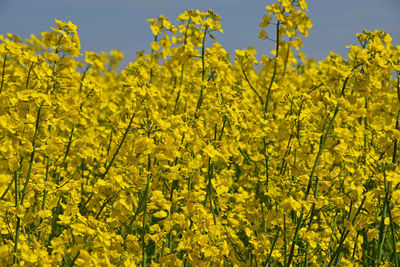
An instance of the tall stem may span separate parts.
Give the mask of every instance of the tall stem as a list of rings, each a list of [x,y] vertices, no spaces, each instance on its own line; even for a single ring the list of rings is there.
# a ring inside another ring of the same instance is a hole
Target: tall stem
[[[275,57],[273,73],[271,79],[268,89],[266,98],[264,110],[264,114],[266,114],[268,111],[272,90],[272,86],[275,80],[276,75],[277,71],[277,60],[279,55],[280,39],[280,32],[279,34],[280,28],[280,21],[278,21],[276,28],[276,46],[275,53],[276,51]]]
[[[39,128],[40,117],[42,106],[43,108],[44,101],[43,99],[38,109],[36,120],[35,130],[33,139],[32,144],[33,149],[32,150],[29,165],[27,175],[21,197],[20,204],[23,205],[24,203],[25,198],[28,185],[30,180],[32,169],[34,158],[36,150],[37,137]]]
[[[181,66],[180,81],[180,87],[178,92],[177,95],[175,102],[173,113],[175,116],[177,109],[179,100],[181,92],[181,87],[183,83],[183,79],[184,69],[185,64],[183,62]],[[183,53],[184,53],[187,42],[187,37],[189,26],[191,22],[191,18],[190,17],[187,23],[186,28],[184,35],[183,49]]]
[[[103,180],[104,178],[109,171],[111,167],[123,144],[129,131],[132,124],[134,118],[136,114],[134,112],[131,117],[128,125],[126,129],[125,130],[124,134],[121,141],[118,146],[111,160],[107,166],[105,171],[102,175]]]
[[[1,94],[3,87],[4,83],[5,69],[6,64],[7,56],[4,56],[2,70],[2,78],[0,88],[0,94]]]
[[[146,230],[146,220],[147,212],[148,196],[150,185],[151,178],[150,174],[148,174],[146,183],[146,187],[144,197],[143,219],[142,224],[142,267],[143,267],[147,266],[146,251],[146,247],[145,236],[147,231]]]
[[[202,52],[201,56],[202,62],[202,80],[203,84],[202,84],[199,98],[197,104],[196,109],[196,113],[195,117],[198,118],[197,113],[201,106],[203,101],[203,96],[205,77],[205,42],[208,29],[208,28],[206,25],[204,32],[202,43]]]

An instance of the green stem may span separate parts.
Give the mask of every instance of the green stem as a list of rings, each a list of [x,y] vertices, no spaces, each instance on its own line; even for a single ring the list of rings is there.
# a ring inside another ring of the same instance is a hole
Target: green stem
[[[17,171],[15,171],[14,176],[14,182],[15,198],[15,207],[17,207],[18,209],[19,203],[19,199],[18,199],[20,191],[19,193],[19,183],[18,178]]]
[[[267,146],[265,138],[265,135],[263,138],[263,143],[264,147],[263,149],[263,153],[265,160],[265,176],[266,180],[265,182],[266,192],[270,191],[269,190],[269,155],[267,155]]]
[[[351,260],[353,261],[354,260],[355,252],[356,254],[357,243],[359,235],[359,232],[357,232],[356,238],[354,242],[354,244],[352,256]]]
[[[45,182],[47,182],[49,177],[50,159],[50,157],[48,156],[45,157],[47,158],[46,167]],[[48,191],[45,189],[44,188],[43,195],[42,205],[41,209],[44,210],[45,210],[46,204],[46,200]],[[38,237],[39,240],[43,239],[42,238],[42,231],[40,231]],[[40,222],[39,225],[43,222],[43,218],[40,218]]]
[[[20,231],[21,220],[20,217],[17,217],[17,222],[16,229],[15,240],[14,251],[13,262],[15,265],[18,261],[18,258],[16,254],[18,250],[19,237]]]
[[[291,141],[294,136],[291,134],[289,137],[286,150],[282,159],[282,162],[280,170],[280,175],[284,173],[284,169],[286,161],[286,159],[290,153],[291,146],[290,148]]]
[[[180,96],[181,92],[181,88],[180,88],[177,94],[177,95],[174,106],[173,115],[177,115],[176,114],[177,109]],[[181,71],[181,77],[183,77],[184,64],[183,66],[182,64]]]
[[[262,106],[264,106],[264,102],[261,96],[253,86],[250,81],[241,63],[240,65],[241,69],[244,76],[247,82],[250,87],[254,92],[258,98]]]
[[[304,211],[304,207],[302,207],[302,209],[300,213],[300,218],[299,216],[298,222],[296,227],[295,232],[292,243],[289,255],[287,262],[288,263],[284,266],[290,267],[290,265],[292,261],[294,253],[295,245],[296,244],[299,232],[300,229],[303,222]]]
[[[394,142],[393,154],[392,159],[392,163],[396,163],[397,150],[398,142],[398,141],[395,137],[393,144]],[[397,79],[397,84],[396,86],[397,90],[397,94],[399,103],[400,105],[400,75]],[[400,108],[399,110],[396,119],[395,129],[399,129],[400,112]]]
[[[272,86],[275,80],[276,75],[277,71],[277,59],[279,55],[280,37],[280,32],[279,34],[280,29],[280,25],[281,21],[278,21],[276,28],[276,47],[275,52],[276,50],[274,65],[274,67],[272,76],[268,89],[265,104],[264,110],[264,114],[266,114],[268,111],[272,90]]]
[[[209,200],[210,210],[212,214],[213,218],[214,225],[216,225],[216,218],[212,203],[212,184],[211,180],[213,175],[213,172],[214,162],[211,162],[211,158],[209,156],[208,165],[208,180],[206,197],[206,201]]]
[[[126,129],[125,130],[123,137],[116,150],[111,160],[105,170],[104,174],[102,174],[102,178],[104,179],[104,178],[108,172],[111,167],[123,144],[125,140],[131,126],[134,118],[136,114],[134,113],[131,117],[128,125]]]
[[[289,55],[290,51],[290,43],[287,43],[288,47],[284,62],[284,67],[282,75],[282,79],[283,79],[286,73],[288,62]],[[293,38],[290,38],[290,42],[292,39]]]
[[[201,56],[202,64],[202,82],[204,83],[205,79],[205,42],[208,29],[208,28],[206,25],[204,32],[202,43],[202,52]],[[197,113],[201,106],[203,101],[203,98],[204,84],[201,87],[200,95],[197,104],[196,109],[196,113],[195,117],[198,118]]]
[[[117,194],[118,193],[113,193],[111,196],[107,197],[105,201],[104,201],[95,217],[95,219],[98,219],[100,215],[106,206]]]
[[[314,164],[309,178],[304,200],[307,200],[312,186],[312,182],[318,163],[320,158],[322,154],[322,150],[324,149],[325,143],[330,132],[333,126],[334,121],[339,110],[339,105],[337,105],[334,112],[332,119],[330,121],[328,128],[325,133],[319,145],[319,148]],[[288,261],[287,266],[290,266],[292,259],[294,251],[295,244],[297,240],[298,233],[301,227],[300,227],[303,222],[303,216],[304,208],[303,206],[300,216],[295,232]],[[347,82],[347,78],[344,84],[342,88],[345,88]],[[342,94],[344,90],[345,89],[342,89]],[[329,117],[325,118],[328,119]],[[313,193],[316,194],[316,192]]]
[[[393,250],[394,267],[395,266],[399,266],[397,255],[396,244],[396,238],[394,226],[394,223],[391,212],[391,208],[389,204],[388,209],[388,214],[390,221],[391,234],[391,238]],[[389,203],[390,205],[390,201],[389,199]]]
[[[70,148],[72,144],[72,139],[75,127],[75,125],[73,125],[70,133],[68,142],[65,154],[64,155],[63,159],[60,165],[62,167],[65,169],[67,168],[66,162],[70,149]],[[58,164],[53,172],[52,178],[53,176],[55,180],[57,185],[60,183],[60,173],[57,173]]]
[[[26,80],[26,84],[25,85],[26,89],[28,89],[29,82],[31,73],[33,68],[35,64],[36,63],[32,63],[28,71],[28,75]]]
[[[332,264],[339,255],[342,249],[343,244],[345,240],[350,232],[350,230],[345,229],[342,233],[338,246],[334,253],[332,254],[331,259],[328,265],[328,267],[332,265]],[[366,197],[365,195],[351,223],[354,224],[354,223],[360,212],[366,199]]]
[[[83,85],[83,82],[90,67],[90,65],[88,65],[85,69],[82,75],[82,76],[79,89],[79,93],[81,93]],[[82,108],[82,105],[81,106]]]
[[[189,18],[188,21],[184,35],[183,51],[184,53],[187,42],[187,36],[189,27],[191,20],[191,18]],[[175,116],[181,92],[181,87],[180,87],[178,92],[177,95],[175,102],[173,113]],[[181,66],[180,86],[182,86],[183,82],[184,67],[185,65],[183,62]]]
[[[3,64],[2,69],[2,79],[0,87],[0,94],[1,94],[3,87],[4,83],[5,69],[7,57],[8,56],[4,56]]]
[[[337,105],[334,112],[332,119],[330,121],[328,128],[323,137],[319,145],[319,149],[313,166],[309,179],[305,196],[305,200],[307,200],[311,189],[313,177],[314,177],[317,166],[318,166],[319,160],[322,154],[323,148],[324,150],[325,143],[331,130],[333,126],[334,121],[339,110],[339,105]],[[327,119],[329,118],[328,116]]]
[[[16,208],[18,209],[19,204],[23,206],[24,202],[31,175],[34,158],[36,150],[36,146],[37,138],[39,127],[40,116],[42,105],[43,107],[44,99],[39,106],[37,115],[36,120],[35,130],[33,139],[32,144],[33,149],[32,150],[27,174],[27,178],[26,178],[20,201],[18,201],[18,184],[16,176],[15,179],[15,198]],[[15,253],[17,253],[18,249],[19,236],[20,232],[21,222],[21,218],[17,216],[17,221],[15,237],[14,253]],[[14,256],[13,260],[14,264],[17,263],[18,259],[16,255],[14,254]]]
[[[30,180],[32,169],[34,158],[36,150],[37,134],[38,136],[40,118],[41,110],[43,106],[44,102],[44,100],[43,99],[38,109],[36,120],[35,130],[33,139],[32,144],[33,149],[32,150],[29,165],[27,175],[21,197],[20,204],[23,205],[24,203],[25,198],[27,190],[28,185]]]
[[[225,115],[224,114],[222,129],[221,127],[221,132],[218,139],[220,142],[222,139],[223,133],[225,128],[228,117]]]
[[[281,229],[278,229],[273,241],[270,251],[267,258],[266,264],[269,266],[270,266],[270,262],[274,248],[279,236],[280,230]]]
[[[3,200],[10,189],[16,178],[17,174],[16,170],[15,173],[12,179],[8,185],[6,189],[3,193],[0,198],[0,200]]]
[[[153,75],[153,65],[152,67],[154,56],[154,52],[155,52],[152,48],[151,53],[151,61],[150,74],[149,81],[150,85],[152,83]],[[154,38],[154,42],[157,42],[158,38],[158,36],[157,34]]]
[[[284,265],[282,266],[286,266],[287,260],[287,241],[286,224],[286,215],[284,212],[283,217],[284,215],[283,219],[284,229],[283,235],[284,247]]]
[[[325,143],[332,128],[337,114],[339,110],[339,104],[337,104],[332,118],[330,121],[328,128],[319,145],[319,149],[310,175],[309,179],[305,196],[305,200],[307,200],[311,188],[313,176],[314,176],[318,163],[325,145]],[[361,65],[362,64],[359,64],[353,68],[351,73],[347,76],[343,84],[342,89],[340,95],[341,97],[344,96],[344,92],[346,88],[347,83],[352,73],[357,67]]]
[[[148,175],[147,178],[145,193],[144,198],[143,220],[142,237],[142,267],[143,267],[147,266],[146,251],[146,244],[145,240],[146,230],[146,222],[147,210],[148,196],[150,185],[150,175]]]
[[[398,142],[397,138],[394,138],[393,143],[393,148],[392,163],[395,164],[397,159],[397,152],[398,146]],[[395,129],[399,130],[397,129],[399,129],[400,112],[400,108],[399,110],[396,118],[396,122]]]
[[[306,246],[305,261],[305,267],[308,267],[309,266],[308,261],[308,257],[309,243],[307,243]]]
[[[379,231],[379,240],[378,245],[379,243],[378,252],[378,257],[376,262],[376,266],[380,265],[382,255],[383,251],[383,247],[385,240],[386,234],[386,230],[385,219],[388,207],[390,205],[389,201],[389,197],[391,189],[392,184],[390,181],[387,186],[386,183],[386,174],[384,171],[384,181],[385,193],[385,197],[383,205],[383,209],[382,211],[380,224]]]
[[[68,143],[64,157],[62,162],[61,165],[62,166],[65,168],[66,168],[66,160],[69,154],[72,143],[72,139],[75,127],[75,125],[73,125],[71,130],[69,138]]]
[[[368,99],[369,98],[365,97],[365,110],[364,125],[364,129],[367,130],[368,130]],[[364,151],[367,151],[368,142],[367,138],[367,134],[365,130],[364,137]],[[365,160],[364,163],[365,165]]]

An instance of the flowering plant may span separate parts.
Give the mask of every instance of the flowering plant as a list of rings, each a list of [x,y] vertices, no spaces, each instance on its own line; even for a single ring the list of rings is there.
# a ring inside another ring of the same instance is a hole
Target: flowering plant
[[[361,265],[398,264],[400,212],[399,122],[400,118],[400,46],[392,45],[390,35],[380,30],[358,34],[359,45],[349,46],[348,59],[332,53],[319,63],[300,52],[296,58],[294,49],[299,50],[312,25],[307,14],[307,3],[303,0],[279,0],[268,7],[261,21],[259,38],[273,40],[275,46],[271,57],[266,55],[258,62],[255,49],[237,50],[232,57],[215,39],[213,31],[222,31],[219,16],[210,9],[206,12],[187,10],[177,18],[177,26],[164,16],[148,20],[154,37],[149,54],[143,51],[121,72],[116,72],[123,53],[116,50],[106,53],[85,52],[85,62],[79,62],[80,42],[75,24],[56,20],[55,28],[24,41],[14,35],[0,36],[0,265],[59,266],[89,265],[98,266],[256,266]],[[209,48],[205,45],[208,38],[215,40]]]

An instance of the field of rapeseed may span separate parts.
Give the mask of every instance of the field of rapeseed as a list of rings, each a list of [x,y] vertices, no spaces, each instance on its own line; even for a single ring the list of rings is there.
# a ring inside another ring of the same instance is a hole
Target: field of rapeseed
[[[261,21],[259,38],[273,41],[276,49],[257,62],[254,49],[238,50],[231,56],[214,39],[213,32],[222,31],[219,16],[210,10],[206,12],[187,10],[177,18],[176,26],[164,16],[148,20],[155,39],[151,43],[151,53],[139,52],[136,60],[121,72],[116,70],[124,55],[118,51],[98,54],[86,51],[85,62],[79,62],[80,42],[75,24],[56,20],[55,28],[24,41],[14,34],[0,37],[0,266],[343,266],[399,266],[400,186],[399,148],[400,130],[400,46],[393,46],[389,34],[379,31],[358,33],[359,45],[350,46],[347,60],[333,53],[319,63],[307,57],[299,50],[312,25],[306,12],[307,6],[304,0],[280,0],[268,7]],[[212,46],[205,47],[206,40],[213,40]]]

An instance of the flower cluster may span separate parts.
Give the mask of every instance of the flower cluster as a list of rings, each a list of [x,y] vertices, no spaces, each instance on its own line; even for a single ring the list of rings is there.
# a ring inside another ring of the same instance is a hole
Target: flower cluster
[[[148,20],[154,37],[148,54],[143,51],[121,73],[116,70],[124,55],[117,50],[106,53],[85,52],[85,62],[79,62],[80,42],[75,24],[56,20],[56,28],[24,41],[14,34],[0,37],[0,265],[57,266],[255,266],[360,265],[399,264],[400,188],[399,144],[400,134],[400,46],[392,46],[390,34],[380,31],[358,33],[359,45],[350,45],[347,60],[334,53],[318,62],[294,51],[302,46],[300,34],[306,36],[312,25],[306,12],[307,6],[304,0],[280,0],[267,8],[267,14],[262,18],[260,38],[271,40],[276,44],[271,57],[264,54],[258,63],[255,49],[237,50],[233,57],[214,40],[213,31],[222,31],[219,16],[210,9],[206,12],[187,10],[177,18],[177,26],[164,16]],[[275,24],[275,39],[268,38],[264,28]]]

